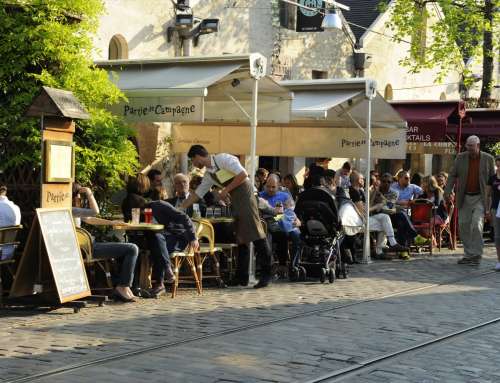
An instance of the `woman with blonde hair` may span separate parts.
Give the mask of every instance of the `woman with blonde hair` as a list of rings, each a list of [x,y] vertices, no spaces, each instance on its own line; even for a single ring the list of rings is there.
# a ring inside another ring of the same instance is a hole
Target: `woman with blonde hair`
[[[436,226],[444,223],[448,217],[448,214],[445,206],[444,197],[444,193],[443,189],[439,185],[437,179],[433,176],[425,176],[422,181],[422,187],[424,191],[422,198],[428,199],[430,201],[437,207],[436,214],[434,217]]]

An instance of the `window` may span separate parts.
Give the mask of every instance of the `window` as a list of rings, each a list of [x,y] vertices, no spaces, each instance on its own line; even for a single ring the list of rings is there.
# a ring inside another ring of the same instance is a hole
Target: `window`
[[[387,100],[393,100],[393,89],[391,84],[387,84],[384,91],[384,99]]]
[[[326,71],[312,70],[312,79],[327,79],[328,77],[328,72]]]
[[[109,44],[109,48],[108,57],[109,60],[122,59],[128,59],[128,46],[127,42],[123,36],[119,34],[113,36]]]

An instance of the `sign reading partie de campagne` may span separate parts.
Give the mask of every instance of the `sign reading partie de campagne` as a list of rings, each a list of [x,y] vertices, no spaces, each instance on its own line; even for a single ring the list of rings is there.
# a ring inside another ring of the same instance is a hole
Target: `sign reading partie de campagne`
[[[117,104],[111,108],[112,112],[130,122],[203,122],[203,99],[195,97],[193,98],[129,98],[129,102]]]

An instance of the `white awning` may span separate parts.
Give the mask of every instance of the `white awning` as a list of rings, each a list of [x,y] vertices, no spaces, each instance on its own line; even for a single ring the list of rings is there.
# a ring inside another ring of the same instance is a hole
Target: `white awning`
[[[130,122],[224,122],[248,124],[248,116],[251,110],[252,84],[252,70],[254,70],[256,60],[266,61],[259,53],[240,56],[230,55],[211,57],[184,57],[168,59],[120,60],[98,61],[96,65],[109,70],[110,77],[125,94],[129,100],[112,107],[112,111]],[[289,122],[292,94],[269,77],[259,79],[258,122],[284,123]]]

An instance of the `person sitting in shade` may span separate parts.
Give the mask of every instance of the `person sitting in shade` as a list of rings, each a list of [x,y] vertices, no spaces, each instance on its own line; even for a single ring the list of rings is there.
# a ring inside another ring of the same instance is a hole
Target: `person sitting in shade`
[[[258,209],[257,200],[254,194],[254,188],[249,179],[246,171],[235,156],[225,153],[221,153],[214,155],[209,155],[208,151],[201,145],[193,145],[188,152],[188,156],[196,168],[201,169],[205,168],[205,173],[201,184],[189,198],[182,203],[181,208],[187,208],[200,199],[209,191],[214,184],[222,188],[219,192],[219,198],[224,201],[230,197],[232,210],[235,221],[234,225],[237,239],[240,244],[247,245],[252,242],[261,261],[261,278],[254,288],[262,288],[268,286],[271,281],[271,265],[272,253],[261,222]],[[241,247],[239,256],[248,271],[248,252],[242,252]]]
[[[19,206],[18,206],[7,197],[7,190],[8,190],[6,185],[0,185],[0,227],[16,226],[21,224],[21,215]],[[14,254],[15,249],[14,245],[6,245],[0,247],[0,260],[6,260],[12,258]]]
[[[182,204],[191,194],[190,187],[189,177],[181,173],[179,173],[174,176],[174,187],[175,197],[165,200],[175,207],[179,208]],[[200,211],[202,216],[205,216],[206,206],[203,200],[199,200],[199,205]],[[189,217],[193,217],[193,207],[191,206],[186,209],[186,213]]]
[[[422,188],[420,186],[410,183],[410,175],[408,171],[403,170],[398,173],[397,178],[399,180],[391,185],[391,189],[398,193],[398,197],[397,204],[405,208],[409,207],[414,199],[418,198],[423,192]]]
[[[294,216],[293,210],[294,202],[290,194],[279,190],[279,178],[272,173],[268,178],[263,192],[259,193],[259,197],[263,198],[269,204],[272,209],[272,214],[266,220],[268,223],[268,231],[271,235],[272,240],[277,246],[278,259],[280,268],[286,268],[288,257],[288,238],[292,243],[292,260],[297,258],[301,248],[300,231],[295,227],[289,227],[289,225],[284,225],[288,221],[282,221],[288,217],[285,213],[290,214],[288,211],[289,209]],[[275,216],[283,215],[282,220],[278,221],[275,220]]]

